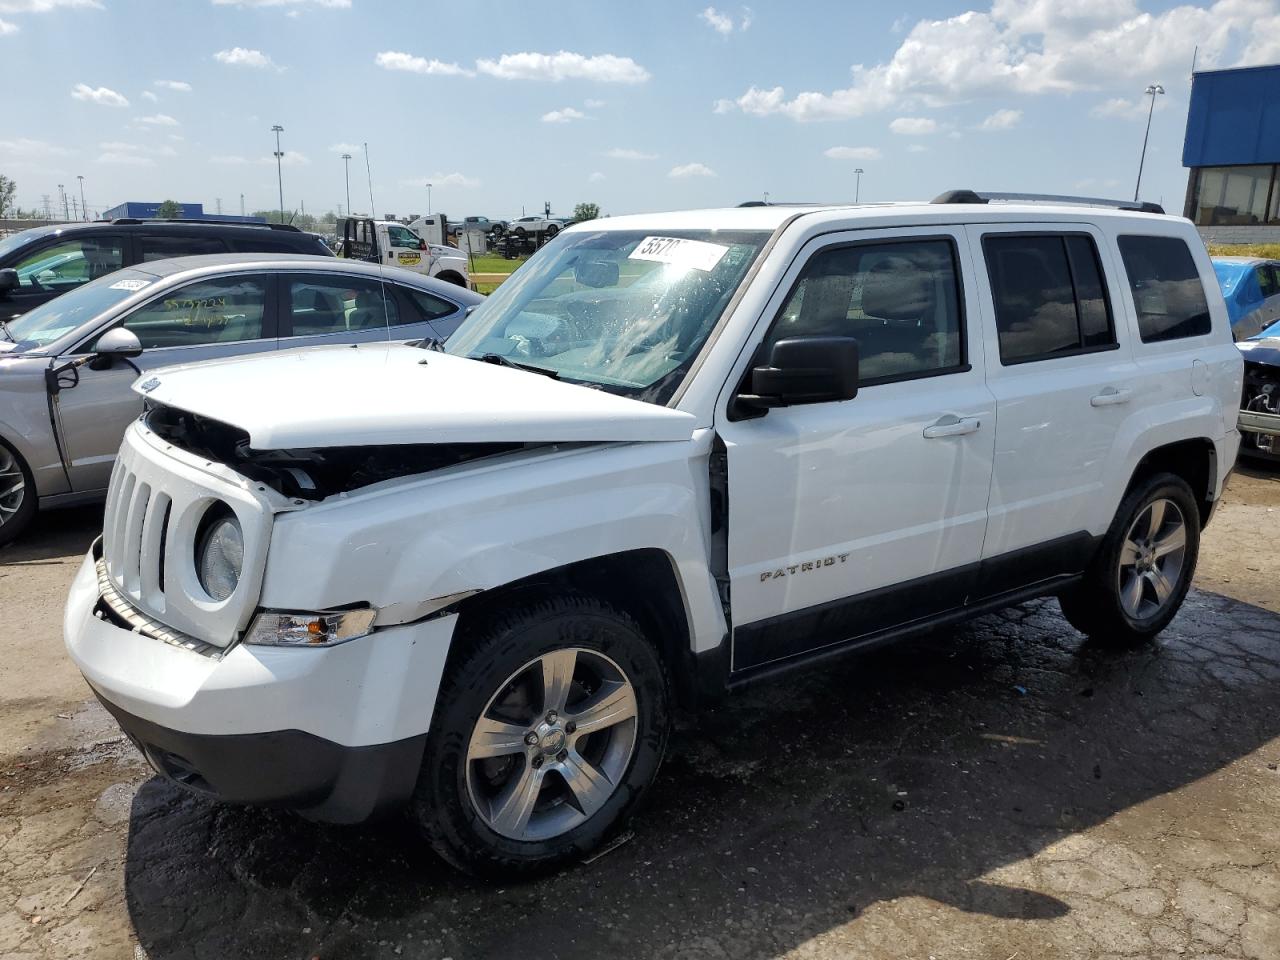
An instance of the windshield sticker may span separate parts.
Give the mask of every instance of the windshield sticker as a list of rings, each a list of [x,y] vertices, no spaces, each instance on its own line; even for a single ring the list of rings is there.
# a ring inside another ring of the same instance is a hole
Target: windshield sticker
[[[137,291],[142,289],[149,285],[150,281],[139,279],[123,279],[117,281],[110,285],[110,289],[114,289],[132,291]]]
[[[729,248],[723,245],[688,239],[651,236],[643,239],[629,255],[629,259],[651,261],[708,272],[716,266]]]

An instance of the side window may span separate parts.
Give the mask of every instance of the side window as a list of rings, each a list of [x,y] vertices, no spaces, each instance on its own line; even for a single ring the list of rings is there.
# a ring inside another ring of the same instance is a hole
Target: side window
[[[402,286],[401,290],[407,295],[418,316],[413,320],[430,321],[452,315],[460,309],[457,304],[426,292]]]
[[[416,234],[404,227],[391,225],[388,229],[390,246],[397,248],[419,249],[421,240]]]
[[[20,290],[33,293],[44,292],[62,293],[123,267],[123,244],[119,237],[97,237],[69,240],[31,252],[14,265],[18,275]]]
[[[385,296],[380,281],[358,277],[337,275],[330,277],[302,277],[289,280],[289,297],[293,336],[310,336],[364,331],[398,325],[401,321],[394,297]]]
[[[1117,238],[1134,301],[1142,341],[1148,343],[1205,335],[1211,332],[1211,319],[1205,294],[1195,262],[1185,242],[1181,238],[1131,235]]]
[[[1116,345],[1112,314],[1093,239],[1085,234],[1024,235],[1020,234],[987,234],[982,241],[993,296],[1001,362],[1006,365],[1047,359]]]
[[[263,317],[267,294],[266,280],[260,277],[228,277],[194,283],[170,292],[136,310],[125,319],[122,325],[137,335],[144,349],[202,345],[260,339],[263,335]]]
[[[207,237],[143,235],[137,238],[141,263],[175,257],[227,253],[226,245],[219,239]]]
[[[1255,268],[1263,298],[1268,298],[1280,293],[1280,273],[1274,265],[1264,264]]]
[[[954,371],[964,364],[963,330],[960,289],[953,245],[948,239],[859,244],[826,250],[810,258],[764,343],[765,356],[778,340],[795,337],[834,335],[855,337],[860,344],[860,383],[867,384]]]

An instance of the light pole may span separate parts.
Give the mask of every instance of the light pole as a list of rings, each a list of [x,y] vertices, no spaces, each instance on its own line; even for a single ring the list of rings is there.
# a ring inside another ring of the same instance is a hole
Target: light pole
[[[1157,95],[1162,95],[1166,92],[1160,83],[1153,83],[1146,87],[1144,94],[1150,96],[1151,100],[1143,143],[1134,196],[1134,202],[1138,201],[1141,179],[1154,107]]]
[[[763,191],[763,200],[766,206],[769,202],[769,195],[770,197],[769,191]]]
[[[431,215],[431,195],[432,185],[430,182],[426,182],[426,187],[428,195],[427,216],[430,217]]]
[[[79,182],[81,197],[81,211],[84,220],[88,220],[87,204],[85,203],[84,184],[84,175],[76,175]]]
[[[64,210],[64,221],[70,219],[68,203],[64,185],[62,184],[58,184],[59,192]]]
[[[353,155],[344,152],[341,156],[344,162],[344,173],[346,189],[346,206],[349,215],[351,210],[349,184],[349,162]]]
[[[856,176],[855,191],[855,203],[858,203],[860,195],[860,181],[861,177],[864,172],[863,168],[855,168],[854,172]]]
[[[285,129],[279,124],[272,126],[272,131],[276,134],[277,148],[274,155],[277,160],[278,174],[279,200],[280,224],[284,224],[284,210],[282,180],[282,160],[283,154],[280,148],[280,134]]]

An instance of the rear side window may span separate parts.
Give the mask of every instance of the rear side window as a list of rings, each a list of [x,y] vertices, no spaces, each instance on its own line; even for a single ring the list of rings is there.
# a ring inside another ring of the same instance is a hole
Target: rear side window
[[[1262,296],[1268,298],[1280,293],[1280,273],[1274,265],[1262,265],[1257,268],[1259,284]]]
[[[1086,234],[1059,234],[1041,235],[1001,234],[984,236],[983,245],[993,295],[1001,359],[1004,365],[1048,359],[1116,346],[1111,308],[1093,240]]]
[[[1150,343],[1206,335],[1211,332],[1211,320],[1207,301],[1196,264],[1185,242],[1178,237],[1119,236],[1118,244],[1134,300],[1142,342]]]
[[[141,263],[176,257],[227,253],[226,245],[220,239],[208,237],[174,236],[161,236],[144,234],[137,239]]]
[[[426,292],[406,287],[400,288],[408,297],[418,315],[416,319],[429,321],[443,318],[457,312],[459,308],[457,304]]]

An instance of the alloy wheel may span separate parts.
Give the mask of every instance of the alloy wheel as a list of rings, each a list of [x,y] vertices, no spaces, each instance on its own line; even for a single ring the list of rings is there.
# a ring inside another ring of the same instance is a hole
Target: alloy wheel
[[[23,504],[26,493],[25,478],[22,469],[13,453],[0,444],[0,525],[2,525],[18,513]]]
[[[562,648],[533,659],[510,676],[488,702],[472,730],[466,757],[466,785],[474,810],[491,830],[509,839],[531,842],[553,839],[581,825],[606,804],[624,778],[635,749],[637,714],[636,690],[622,669],[608,656],[583,648]]]
[[[1121,605],[1127,615],[1136,620],[1148,619],[1161,612],[1170,601],[1177,589],[1185,561],[1187,538],[1186,521],[1180,508],[1171,500],[1162,498],[1154,501],[1137,515],[1121,546],[1118,576],[1118,586]]]

